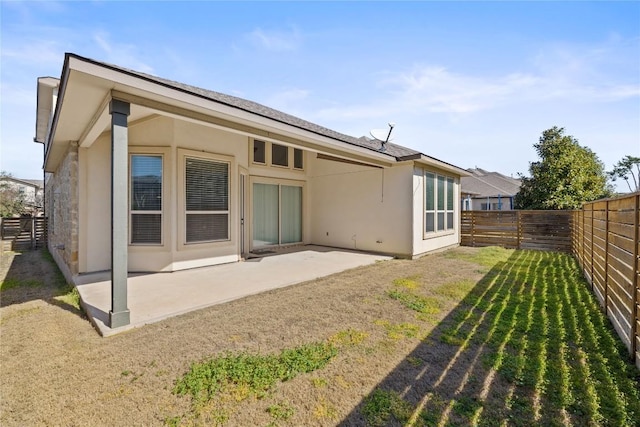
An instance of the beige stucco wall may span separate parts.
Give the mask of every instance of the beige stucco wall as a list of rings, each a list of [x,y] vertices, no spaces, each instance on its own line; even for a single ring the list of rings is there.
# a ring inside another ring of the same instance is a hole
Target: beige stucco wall
[[[251,139],[247,136],[203,125],[162,116],[129,124],[129,152],[161,154],[163,158],[163,240],[161,245],[129,245],[129,272],[168,271],[239,261],[241,255],[240,228],[240,173],[246,174],[245,197],[245,251],[252,250],[251,196],[253,182],[294,184],[303,186],[303,243],[379,252],[408,257],[459,243],[458,232],[423,238],[423,195],[422,169],[414,167],[411,161],[384,169],[319,159],[314,152],[304,151],[304,171],[254,164],[250,156]],[[76,226],[81,239],[77,242],[75,273],[88,273],[110,269],[110,135],[106,131],[90,147],[78,149],[79,166],[76,192],[80,196]],[[230,237],[229,241],[184,245],[183,168],[185,155],[203,156],[229,162],[230,166]],[[459,185],[455,194],[459,197]]]
[[[412,204],[411,183],[411,163],[383,169],[324,160],[315,158],[310,163],[309,192],[311,196],[311,210],[313,214],[313,221],[311,227],[311,240],[314,244],[345,248],[380,252],[405,256],[411,256],[411,208]]]
[[[129,153],[158,153],[163,155],[164,174],[163,185],[163,243],[158,246],[129,246],[129,271],[171,271],[221,263],[238,261],[240,256],[239,227],[239,175],[241,169],[253,177],[246,182],[246,209],[249,214],[251,210],[250,198],[251,182],[270,180],[306,182],[307,172],[252,164],[249,157],[250,139],[246,136],[189,122],[159,116],[129,125]],[[185,155],[210,156],[230,162],[230,241],[185,245],[180,237],[184,234],[181,193],[183,184],[182,169]],[[110,136],[106,132],[88,148],[80,148],[81,203],[80,208],[81,252],[79,273],[108,270],[110,265]],[[303,213],[304,221],[303,236],[306,244],[310,239],[310,217],[308,205],[308,192],[306,188],[303,197],[304,208]],[[250,221],[247,217],[245,233],[250,236]],[[250,237],[245,240],[250,246]]]
[[[454,177],[455,186],[454,195],[454,219],[455,227],[453,231],[424,234],[424,196],[425,192],[424,181],[424,175],[425,169],[421,167],[415,167],[413,170],[413,196],[414,200],[413,207],[413,255],[415,256],[448,247],[458,245],[460,241],[460,192],[459,177],[455,177],[450,173],[429,167],[428,170],[435,173]]]
[[[60,267],[67,280],[71,281],[73,275],[79,272],[78,215],[78,148],[76,143],[70,143],[63,159],[55,173],[49,175],[45,190],[46,194],[47,214],[49,218],[48,241],[48,249]]]

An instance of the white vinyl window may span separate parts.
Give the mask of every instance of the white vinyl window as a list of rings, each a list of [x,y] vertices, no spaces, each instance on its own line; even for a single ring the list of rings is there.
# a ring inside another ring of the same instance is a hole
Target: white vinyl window
[[[185,157],[185,243],[196,243],[229,240],[229,163],[193,157]]]
[[[430,172],[425,172],[424,176],[425,182],[425,234],[429,233],[449,231],[454,229],[455,183],[453,178],[440,175]]]
[[[162,189],[163,159],[161,155],[134,154],[130,156],[130,243],[151,245],[162,244]]]

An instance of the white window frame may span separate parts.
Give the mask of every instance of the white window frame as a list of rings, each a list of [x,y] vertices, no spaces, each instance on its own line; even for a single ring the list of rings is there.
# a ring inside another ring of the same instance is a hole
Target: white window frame
[[[283,247],[299,245],[305,241],[305,216],[306,194],[306,181],[261,177],[251,177],[249,182],[251,194],[250,199],[250,204],[249,208],[252,216],[253,214],[253,192],[254,184],[261,184],[274,185],[278,186],[278,244],[276,245],[254,247],[254,240],[253,217],[250,223],[250,250],[272,247]],[[302,201],[301,222],[302,226],[301,233],[301,240],[297,242],[281,243],[282,239],[282,214],[281,210],[282,186],[298,187],[301,188],[302,194]]]
[[[165,217],[164,210],[166,194],[165,191],[165,175],[166,171],[165,162],[165,157],[164,153],[156,151],[148,151],[130,150],[128,158],[128,222],[128,244],[131,246],[163,246],[165,237],[164,226]],[[161,206],[160,210],[133,210],[131,204],[131,199],[133,191],[132,168],[132,159],[134,156],[161,157]],[[133,242],[133,215],[140,215],[142,214],[149,214],[160,215],[160,242],[151,243]]]
[[[282,143],[267,141],[257,138],[250,138],[250,148],[249,150],[250,162],[253,166],[270,167],[289,170],[297,172],[304,172],[306,161],[306,149],[289,146]],[[273,145],[278,145],[287,148],[287,166],[276,164],[273,163]],[[259,141],[265,143],[265,162],[256,161],[254,155],[254,145],[255,141]],[[302,168],[295,167],[295,153],[298,149],[302,155]]]
[[[251,162],[257,165],[267,166],[269,163],[268,159],[269,143],[263,140],[256,139],[252,139],[251,141],[250,150]],[[255,158],[255,143],[256,141],[261,142],[264,144],[264,162],[256,161]]]
[[[232,194],[234,175],[233,162],[231,157],[223,155],[205,152],[200,152],[184,149],[178,149],[179,183],[180,192],[178,198],[179,220],[180,245],[179,249],[183,249],[199,247],[203,245],[222,245],[232,243],[232,228],[235,223],[233,220],[232,209],[233,198]],[[187,211],[186,206],[186,162],[188,158],[192,158],[207,161],[227,164],[228,170],[227,192],[228,196],[227,210],[213,211]],[[224,239],[206,240],[194,242],[187,242],[187,214],[227,214],[227,237]]]
[[[455,177],[434,171],[425,169],[422,174],[423,186],[423,213],[422,217],[423,231],[423,238],[426,239],[455,233],[457,228],[457,205],[456,201],[457,187],[457,181]],[[433,188],[433,210],[427,210],[427,197],[426,193],[427,185],[427,179],[433,179],[434,183]],[[440,177],[444,182],[444,196],[443,209],[438,209],[438,180]],[[433,231],[427,231],[427,213],[433,213]],[[444,229],[438,229],[439,222],[438,217],[439,214],[443,214],[444,224]],[[449,209],[449,194],[448,187],[452,186],[453,201]],[[448,217],[450,213],[452,214],[451,225]],[[433,175],[433,178],[427,177],[428,174]]]

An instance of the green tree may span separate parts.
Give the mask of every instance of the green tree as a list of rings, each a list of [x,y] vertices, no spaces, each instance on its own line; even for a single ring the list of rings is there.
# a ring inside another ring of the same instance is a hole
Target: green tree
[[[630,192],[635,192],[640,191],[640,157],[636,157],[628,155],[614,165],[614,169],[607,174],[611,177],[612,181],[616,181],[618,177],[625,180],[629,188]],[[630,178],[633,183],[633,188],[631,184]]]
[[[536,209],[551,210],[578,209],[585,202],[609,196],[611,192],[604,166],[595,153],[588,148],[581,146],[573,136],[564,134],[564,128],[554,127],[543,132],[538,143],[533,145],[541,161],[530,163],[529,171],[531,177],[524,177],[521,173],[522,186],[514,199],[515,209]]]
[[[28,209],[25,196],[23,192],[19,191],[16,187],[11,185],[5,178],[12,178],[11,174],[2,171],[0,174],[0,217],[8,217],[19,216],[27,212]]]

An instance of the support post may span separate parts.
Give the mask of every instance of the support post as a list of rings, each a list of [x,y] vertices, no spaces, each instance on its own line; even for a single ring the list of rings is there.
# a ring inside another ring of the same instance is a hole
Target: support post
[[[130,313],[127,305],[128,247],[128,147],[128,117],[130,113],[130,104],[121,100],[111,99],[109,106],[109,112],[111,116],[111,309],[109,313],[109,327],[115,328],[130,324]]]

